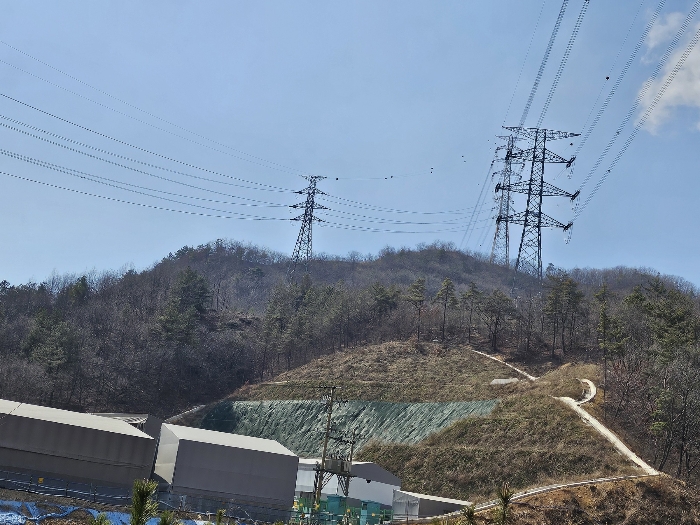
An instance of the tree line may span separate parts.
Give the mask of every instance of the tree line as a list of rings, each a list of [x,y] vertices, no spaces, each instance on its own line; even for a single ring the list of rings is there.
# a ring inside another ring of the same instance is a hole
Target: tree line
[[[229,241],[218,241],[197,247],[185,247],[143,271],[127,270],[75,276],[53,276],[42,283],[0,284],[0,397],[86,411],[148,412],[167,417],[197,404],[218,400],[245,383],[266,380],[324,354],[391,340],[436,341],[447,344],[469,344],[490,352],[504,352],[528,364],[588,359],[602,364],[606,420],[626,431],[656,466],[680,477],[695,478],[700,457],[700,327],[697,291],[690,283],[642,269],[571,270],[548,267],[544,283],[520,276],[514,289],[512,271],[489,263],[482,255],[461,252],[447,244],[422,245],[415,249],[385,249],[376,256],[321,257],[312,262],[312,273],[289,285],[285,279],[288,258],[264,249]]]

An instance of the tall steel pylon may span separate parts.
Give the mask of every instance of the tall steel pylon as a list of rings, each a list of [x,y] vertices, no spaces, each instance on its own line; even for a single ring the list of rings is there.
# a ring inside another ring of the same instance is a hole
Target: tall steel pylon
[[[509,218],[511,214],[511,197],[509,189],[504,189],[498,199],[498,213],[496,221],[496,230],[491,251],[490,262],[508,267],[510,264],[510,251]],[[496,187],[496,193],[502,188],[509,188],[512,183],[514,175],[512,168],[514,151],[517,152],[515,142],[517,138],[513,135],[498,137],[506,140],[506,153],[504,159],[504,167],[500,174],[500,181]]]
[[[289,282],[292,282],[298,263],[303,260],[305,272],[309,273],[309,263],[312,257],[312,226],[314,221],[319,222],[322,220],[314,216],[314,210],[327,209],[326,207],[315,202],[316,195],[323,195],[324,193],[317,188],[317,182],[327,177],[314,175],[312,176],[305,176],[304,178],[309,181],[309,185],[303,190],[297,191],[298,194],[306,194],[306,198],[305,202],[296,204],[289,207],[297,209],[304,208],[304,213],[290,220],[302,222],[291,260],[288,268],[287,277]]]
[[[506,220],[510,223],[523,224],[523,229],[515,268],[516,272],[528,273],[542,280],[542,243],[541,232],[543,227],[556,227],[567,231],[573,223],[564,224],[543,213],[542,208],[543,197],[552,196],[564,196],[574,201],[580,192],[570,193],[544,181],[545,163],[564,163],[568,169],[576,158],[566,159],[548,150],[546,146],[549,141],[578,136],[579,134],[536,128],[505,127],[517,138],[531,140],[534,147],[513,153],[512,157],[530,163],[531,169],[529,180],[497,186],[496,191],[501,191],[527,194],[527,203],[525,211],[510,214],[506,217],[499,217],[497,221],[502,222]]]

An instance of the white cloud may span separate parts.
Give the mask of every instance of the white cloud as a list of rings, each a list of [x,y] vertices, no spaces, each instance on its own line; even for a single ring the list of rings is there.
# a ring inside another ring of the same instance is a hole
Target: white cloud
[[[686,60],[683,67],[679,71],[661,99],[645,123],[645,129],[652,133],[656,133],[659,127],[673,116],[675,109],[691,109],[700,108],[700,49],[697,45]],[[648,109],[659,90],[668,78],[686,47],[689,40],[700,27],[699,23],[693,30],[689,31],[685,39],[681,41],[670,57],[660,76],[652,84],[642,99],[640,105],[641,115]],[[698,129],[700,129],[700,122],[698,122]],[[656,42],[657,46],[661,41]]]
[[[648,34],[646,43],[648,51],[651,51],[660,45],[669,41],[674,35],[680,26],[684,18],[683,12],[673,12],[661,17],[654,25]]]

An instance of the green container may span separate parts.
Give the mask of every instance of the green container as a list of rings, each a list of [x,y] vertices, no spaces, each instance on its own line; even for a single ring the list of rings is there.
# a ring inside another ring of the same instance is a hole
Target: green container
[[[380,521],[381,515],[380,503],[369,501],[362,501],[361,511],[360,516],[360,525],[378,525]]]

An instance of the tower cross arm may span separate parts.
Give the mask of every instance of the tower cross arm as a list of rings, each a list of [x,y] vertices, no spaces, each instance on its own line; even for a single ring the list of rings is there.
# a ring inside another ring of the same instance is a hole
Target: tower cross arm
[[[502,221],[507,220],[512,223],[525,225],[526,223],[532,223],[537,221],[537,216],[533,213],[519,212],[507,217],[497,217],[497,221]],[[540,213],[541,221],[541,227],[546,227],[559,228],[565,231],[569,230],[573,225],[573,221],[565,224],[549,216],[544,213]]]
[[[537,136],[541,136],[546,133],[545,138],[549,141],[575,137],[580,135],[579,133],[575,133],[552,130],[541,128],[528,128],[517,126],[512,127],[503,127],[507,130],[514,134],[519,138],[528,139],[533,139]]]

